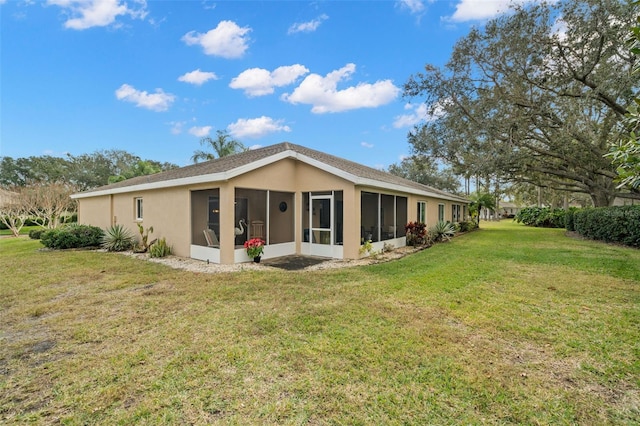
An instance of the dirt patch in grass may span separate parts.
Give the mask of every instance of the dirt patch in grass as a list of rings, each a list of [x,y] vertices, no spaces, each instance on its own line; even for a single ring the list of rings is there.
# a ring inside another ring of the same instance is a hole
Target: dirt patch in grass
[[[309,256],[300,256],[297,255],[293,256],[287,256],[263,261],[264,265],[290,271],[297,271],[326,262],[329,259]]]

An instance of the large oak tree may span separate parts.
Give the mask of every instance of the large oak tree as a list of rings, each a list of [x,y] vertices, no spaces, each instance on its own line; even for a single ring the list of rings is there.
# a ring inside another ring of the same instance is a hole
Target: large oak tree
[[[618,190],[614,181],[617,175],[610,159],[603,157],[623,130],[622,120],[639,82],[629,73],[637,59],[625,44],[637,13],[635,6],[616,0],[570,0],[513,7],[511,11],[489,22],[482,28],[475,28],[455,45],[449,62],[443,68],[427,65],[424,72],[412,76],[405,86],[405,96],[424,97],[434,119],[417,126],[408,137],[416,153],[429,155],[448,162],[470,176],[497,176],[510,182],[529,182],[542,187],[589,194],[595,206],[610,205],[616,196],[640,199],[640,192]]]

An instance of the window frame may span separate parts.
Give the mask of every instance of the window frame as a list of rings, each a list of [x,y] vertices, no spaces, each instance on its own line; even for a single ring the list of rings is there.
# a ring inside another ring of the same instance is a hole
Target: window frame
[[[461,222],[461,208],[460,204],[452,204],[452,222],[457,223]]]
[[[417,222],[422,223],[427,223],[427,201],[418,201],[417,204]]]
[[[143,221],[143,197],[134,197],[134,217],[135,221]]]
[[[445,204],[441,203],[439,203],[438,206],[438,221],[440,222],[444,222],[445,220],[446,211],[445,210]]]

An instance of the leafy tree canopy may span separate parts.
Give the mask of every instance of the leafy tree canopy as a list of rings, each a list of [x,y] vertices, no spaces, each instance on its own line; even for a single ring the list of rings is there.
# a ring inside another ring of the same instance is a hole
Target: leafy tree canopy
[[[620,140],[612,147],[612,151],[607,156],[611,157],[619,175],[620,187],[628,187],[634,190],[640,189],[640,98],[636,97],[633,103],[629,106],[627,114],[624,120],[625,129]],[[636,21],[639,25],[634,26],[629,41],[630,51],[637,56],[640,56],[640,17],[636,17]],[[635,62],[632,72],[636,78],[640,75],[640,62]],[[640,1],[635,1],[634,4],[639,5]]]
[[[615,197],[640,198],[640,192],[619,191],[614,183],[617,173],[610,160],[603,157],[612,142],[618,140],[623,129],[622,120],[639,82],[629,74],[637,59],[624,43],[637,15],[636,6],[616,0],[565,0],[565,1],[513,6],[512,12],[488,22],[484,28],[475,28],[455,45],[450,60],[442,69],[428,64],[424,72],[412,76],[405,86],[405,96],[424,97],[430,113],[429,119],[411,132],[408,138],[415,152],[446,161],[467,176],[497,176],[501,181],[530,183],[559,190],[589,194],[596,206],[609,205]]]
[[[458,193],[460,185],[460,181],[450,168],[439,168],[434,160],[424,155],[416,155],[411,157],[403,159],[400,163],[391,165],[388,170],[389,173],[445,191],[453,193]]]
[[[21,158],[4,157],[0,158],[0,187],[23,187],[33,183],[49,183],[64,182],[80,190],[87,190],[126,178],[168,170],[179,166],[171,163],[162,163],[151,160],[143,160],[139,157],[122,150],[104,150],[77,156],[67,155],[66,157],[36,156]]]

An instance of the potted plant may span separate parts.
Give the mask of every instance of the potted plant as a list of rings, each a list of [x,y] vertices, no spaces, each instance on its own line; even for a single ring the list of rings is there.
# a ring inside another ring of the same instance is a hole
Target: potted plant
[[[259,238],[253,238],[243,243],[246,250],[247,254],[250,258],[253,258],[254,262],[259,263],[262,253],[263,253],[265,241]]]

